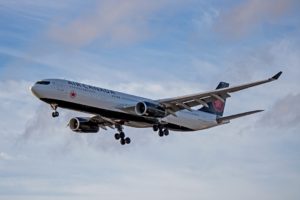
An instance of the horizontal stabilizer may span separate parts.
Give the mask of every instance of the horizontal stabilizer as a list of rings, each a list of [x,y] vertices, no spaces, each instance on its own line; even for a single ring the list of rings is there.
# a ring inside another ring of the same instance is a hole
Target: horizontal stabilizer
[[[237,114],[223,117],[217,118],[217,122],[220,123],[228,122],[229,121],[233,119],[239,118],[245,116],[253,114],[264,111],[262,110],[253,110],[255,111],[251,111]]]

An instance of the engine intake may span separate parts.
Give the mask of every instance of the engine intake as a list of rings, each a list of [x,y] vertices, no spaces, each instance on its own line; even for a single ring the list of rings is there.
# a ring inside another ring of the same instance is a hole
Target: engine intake
[[[75,117],[77,118],[72,118],[69,123],[70,129],[75,132],[82,133],[97,133],[99,131],[99,127],[98,124],[91,122],[89,118],[85,118]]]
[[[140,102],[136,104],[135,110],[136,114],[141,116],[156,117],[161,118],[166,116],[166,112],[164,108],[161,105],[153,103],[147,102]]]

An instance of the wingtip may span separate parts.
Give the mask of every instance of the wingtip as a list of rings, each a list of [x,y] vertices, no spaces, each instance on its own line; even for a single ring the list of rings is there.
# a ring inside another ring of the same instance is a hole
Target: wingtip
[[[255,111],[250,111],[252,114],[262,112],[265,110],[253,110]]]
[[[274,80],[276,80],[281,76],[282,72],[281,70],[280,72],[279,72],[271,78]]]

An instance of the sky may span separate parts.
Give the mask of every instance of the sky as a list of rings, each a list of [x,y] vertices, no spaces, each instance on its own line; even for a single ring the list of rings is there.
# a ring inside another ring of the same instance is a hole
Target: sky
[[[0,117],[0,199],[73,199],[146,199],[185,199],[192,200],[237,199],[296,200],[300,199],[300,103],[299,79],[300,75],[300,3],[296,0],[229,0],[225,1],[207,0],[88,0],[84,1],[74,0],[51,1],[45,0],[0,0]],[[221,81],[226,81],[233,85],[268,78],[279,71],[284,71],[280,80],[233,94],[226,104],[225,115],[258,109],[265,109],[262,113],[235,120],[226,125],[206,130],[189,133],[172,132],[168,137],[161,138],[150,129],[135,129],[126,127],[126,134],[131,137],[133,144],[122,146],[113,139],[114,130],[102,131],[98,134],[75,134],[66,126],[70,118],[87,115],[73,111],[59,109],[61,115],[57,119],[52,119],[50,106],[41,102],[32,95],[29,88],[35,81],[46,78],[63,78],[155,99],[184,95],[213,89]]]

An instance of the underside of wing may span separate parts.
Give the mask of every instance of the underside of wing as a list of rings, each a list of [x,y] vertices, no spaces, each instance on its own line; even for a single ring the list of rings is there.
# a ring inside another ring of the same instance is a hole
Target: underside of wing
[[[114,129],[115,125],[119,123],[117,120],[113,120],[108,118],[105,118],[99,115],[97,115],[92,117],[91,116],[90,121],[96,124],[98,124],[99,127],[106,130],[107,128],[105,127],[108,127]]]

